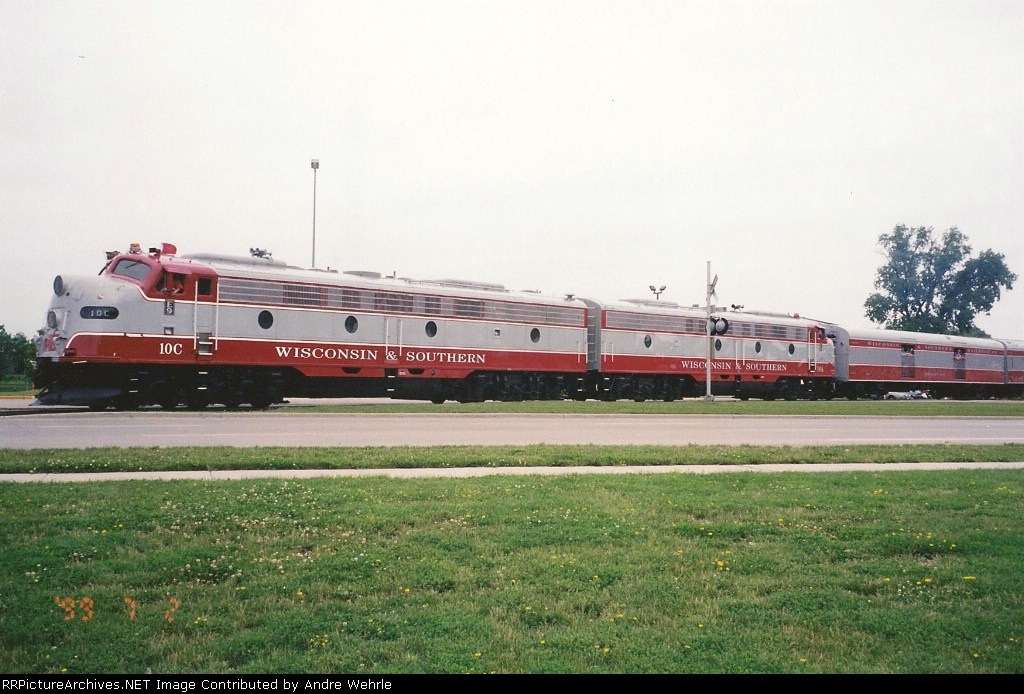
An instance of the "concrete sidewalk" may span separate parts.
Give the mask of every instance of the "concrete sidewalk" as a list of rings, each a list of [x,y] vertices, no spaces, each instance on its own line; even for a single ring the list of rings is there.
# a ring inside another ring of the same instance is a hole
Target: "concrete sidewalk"
[[[60,483],[139,480],[193,480],[216,481],[270,478],[305,479],[332,477],[337,478],[365,477],[418,478],[465,478],[504,475],[639,474],[681,473],[686,474],[820,472],[867,472],[1017,469],[1024,469],[1024,461],[1018,462],[973,462],[899,463],[721,465],[608,466],[544,467],[482,467],[448,468],[267,470],[163,471],[152,472],[26,473],[0,474],[0,482],[21,483]]]

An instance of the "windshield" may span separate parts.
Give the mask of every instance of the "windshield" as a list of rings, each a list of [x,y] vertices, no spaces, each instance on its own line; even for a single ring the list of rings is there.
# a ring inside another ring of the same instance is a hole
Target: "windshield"
[[[111,272],[112,274],[131,278],[140,281],[145,280],[151,269],[149,265],[143,262],[126,258],[119,260]]]

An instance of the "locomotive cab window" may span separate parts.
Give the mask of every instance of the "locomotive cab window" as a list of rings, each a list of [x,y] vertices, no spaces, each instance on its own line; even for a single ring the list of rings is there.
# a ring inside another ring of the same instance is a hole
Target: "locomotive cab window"
[[[146,263],[139,261],[126,258],[119,261],[113,269],[112,274],[133,279],[139,281],[145,280],[151,271],[151,267]]]
[[[209,297],[213,295],[213,282],[212,278],[202,277],[197,280],[197,295]]]
[[[157,291],[172,294],[178,294],[183,293],[185,285],[185,275],[180,273],[163,272],[159,278],[156,285]]]

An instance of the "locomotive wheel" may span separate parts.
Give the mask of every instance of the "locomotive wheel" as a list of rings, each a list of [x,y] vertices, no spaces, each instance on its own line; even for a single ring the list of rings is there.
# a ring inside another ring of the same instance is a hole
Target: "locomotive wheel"
[[[174,410],[178,407],[179,400],[176,392],[167,392],[159,395],[157,399],[157,403],[161,409],[168,410]]]
[[[139,405],[135,397],[131,395],[123,395],[114,400],[114,408],[120,411],[129,411],[138,409]]]
[[[786,379],[780,379],[776,385],[776,397],[789,401],[797,399],[792,384]]]
[[[180,401],[178,389],[171,384],[165,381],[155,383],[152,387],[151,394],[152,401],[162,409],[167,410],[175,410]]]
[[[666,402],[673,402],[679,399],[682,395],[682,386],[673,379],[670,379],[665,382],[663,390],[663,400]]]

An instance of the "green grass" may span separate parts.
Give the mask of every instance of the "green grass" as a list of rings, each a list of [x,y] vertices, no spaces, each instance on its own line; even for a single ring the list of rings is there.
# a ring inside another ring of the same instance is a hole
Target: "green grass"
[[[14,375],[8,374],[0,378],[0,397],[34,397],[35,392],[32,388],[32,379],[30,375]]]
[[[0,670],[7,673],[966,673],[1024,673],[1024,472],[978,471],[802,474],[501,476],[469,479],[342,479],[3,485],[0,499]]]
[[[665,465],[751,465],[767,463],[802,463],[1011,462],[1024,461],[1024,444],[986,445],[810,446],[621,446],[572,445],[390,447],[287,448],[283,447],[242,448],[232,447],[178,448],[0,449],[0,473],[44,473],[247,469],[270,470],[316,469],[418,468]]]
[[[739,473],[728,475],[528,476],[422,480],[342,479],[0,485],[0,670],[10,673],[696,673],[1023,673],[1024,470],[951,472]],[[566,446],[394,448],[166,448],[0,451],[0,472],[624,465],[1024,460],[1024,445],[920,446],[771,447],[753,446]],[[865,406],[902,414],[937,405],[959,408],[925,413],[964,415],[963,405],[983,406],[978,415],[1013,414],[1020,403],[729,403],[663,403],[564,403],[595,412],[690,407],[755,414],[762,405],[779,414],[821,414],[822,406],[873,415]],[[459,411],[508,411],[510,404],[452,405]]]

